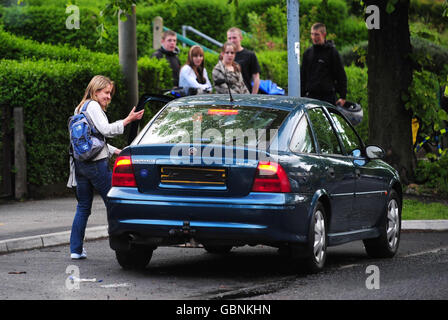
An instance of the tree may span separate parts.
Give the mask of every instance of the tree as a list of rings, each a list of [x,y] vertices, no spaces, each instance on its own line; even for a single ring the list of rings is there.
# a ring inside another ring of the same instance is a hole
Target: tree
[[[119,40],[119,60],[123,73],[124,84],[128,94],[127,100],[130,105],[126,106],[130,109],[138,103],[138,80],[136,34],[136,5],[139,0],[109,0],[106,4],[105,8],[101,11],[101,15],[107,17],[114,16],[118,16]],[[101,25],[102,32],[105,32],[104,25]]]
[[[408,21],[410,0],[364,0],[366,7],[373,5],[379,7],[380,19],[379,29],[370,29],[368,33],[368,52],[367,56],[368,76],[369,133],[369,143],[382,146],[386,152],[386,161],[394,167],[399,172],[403,182],[408,183],[413,180],[416,161],[413,151],[411,122],[412,114],[404,107],[409,96],[408,89],[412,82],[413,66],[412,68],[410,35]]]

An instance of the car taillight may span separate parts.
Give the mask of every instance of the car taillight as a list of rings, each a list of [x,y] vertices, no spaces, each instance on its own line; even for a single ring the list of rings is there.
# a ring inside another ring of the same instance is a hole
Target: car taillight
[[[125,187],[135,187],[137,186],[132,166],[131,156],[119,156],[116,160],[114,165],[112,177],[112,186]]]
[[[257,192],[291,192],[291,189],[287,174],[284,170],[279,164],[274,162],[270,162],[260,161],[258,165],[252,189],[252,191]]]

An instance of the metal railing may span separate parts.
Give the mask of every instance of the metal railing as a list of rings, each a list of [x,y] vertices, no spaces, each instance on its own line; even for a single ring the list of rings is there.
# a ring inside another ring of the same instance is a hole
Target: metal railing
[[[182,34],[185,38],[188,30],[189,31],[190,31],[219,47],[222,47],[223,44],[220,42],[201,32],[193,27],[185,25],[182,25]]]
[[[201,46],[204,51],[205,52],[209,52],[214,54],[218,54],[217,52],[213,50],[208,48],[203,45],[188,38],[176,32],[177,38],[177,39],[183,43],[191,46],[196,45],[197,45]],[[163,31],[172,30],[168,28],[164,26],[163,27]]]

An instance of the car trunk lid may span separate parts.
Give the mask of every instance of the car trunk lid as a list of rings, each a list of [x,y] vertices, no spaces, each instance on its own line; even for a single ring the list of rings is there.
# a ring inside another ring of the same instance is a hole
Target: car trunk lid
[[[180,146],[176,145],[141,145],[131,147],[131,155],[133,167],[138,189],[143,193],[198,195],[227,196],[243,196],[248,194],[251,190],[257,167],[259,157],[267,157],[266,152],[257,153],[253,150],[229,146],[189,145]],[[179,154],[174,148],[178,148]]]

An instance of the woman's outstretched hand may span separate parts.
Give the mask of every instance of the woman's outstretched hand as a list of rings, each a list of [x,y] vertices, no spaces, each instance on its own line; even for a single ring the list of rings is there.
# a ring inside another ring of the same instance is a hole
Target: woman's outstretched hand
[[[130,123],[134,121],[139,120],[143,117],[144,111],[144,109],[141,110],[137,112],[135,112],[136,107],[134,106],[132,110],[130,111],[129,115],[125,118],[123,123],[124,125],[125,126]]]

